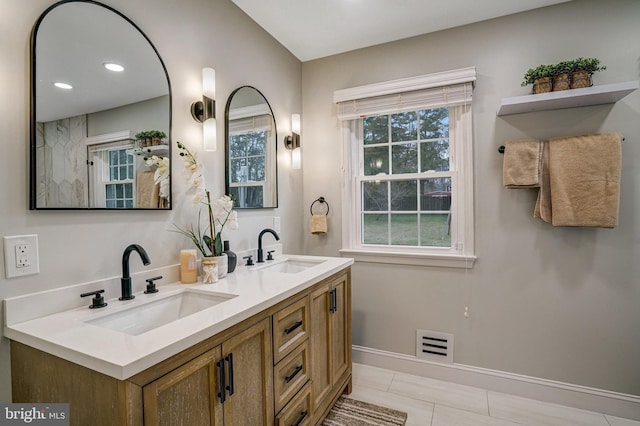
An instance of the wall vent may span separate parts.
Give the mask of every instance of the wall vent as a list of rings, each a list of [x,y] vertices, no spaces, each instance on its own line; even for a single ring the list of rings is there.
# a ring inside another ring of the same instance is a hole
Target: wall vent
[[[444,363],[453,363],[453,358],[454,338],[453,334],[418,329],[416,335],[416,356],[419,358],[424,358],[432,361]]]

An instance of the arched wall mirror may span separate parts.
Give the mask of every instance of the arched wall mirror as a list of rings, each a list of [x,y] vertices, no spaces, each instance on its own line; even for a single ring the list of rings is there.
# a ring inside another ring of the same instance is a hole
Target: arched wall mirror
[[[171,209],[170,141],[171,121],[171,96],[169,79],[163,62],[152,43],[133,22],[113,8],[91,0],[66,0],[54,4],[43,13],[35,24],[31,38],[31,129],[30,152],[30,209]]]
[[[273,112],[267,100],[256,88],[249,86],[244,86],[235,90],[230,96],[226,106],[226,142],[225,146],[226,160],[225,174],[226,178],[226,193],[232,196],[235,208],[255,209],[260,208],[274,208],[278,206],[277,182],[277,149],[276,145],[277,135]]]

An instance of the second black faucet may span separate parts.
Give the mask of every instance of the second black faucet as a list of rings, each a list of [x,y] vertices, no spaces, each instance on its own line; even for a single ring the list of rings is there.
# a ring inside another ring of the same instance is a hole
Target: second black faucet
[[[150,258],[144,249],[139,244],[130,244],[124,251],[122,259],[122,267],[123,275],[121,279],[121,288],[122,294],[119,300],[129,300],[135,298],[135,297],[132,293],[131,279],[129,269],[129,258],[132,251],[138,252],[144,265],[150,265]]]
[[[262,238],[265,233],[270,233],[274,236],[276,240],[280,239],[278,235],[273,229],[267,228],[260,232],[258,239],[257,261],[257,263],[263,263],[264,261],[264,256],[262,242]]]

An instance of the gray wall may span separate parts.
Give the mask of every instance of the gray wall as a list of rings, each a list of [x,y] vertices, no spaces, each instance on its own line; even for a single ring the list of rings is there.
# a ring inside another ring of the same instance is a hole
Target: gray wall
[[[307,253],[336,255],[341,246],[340,133],[331,94],[337,89],[476,65],[478,76],[474,97],[475,220],[477,264],[471,270],[364,263],[357,262],[353,269],[353,341],[356,345],[413,355],[416,328],[453,333],[455,337],[455,362],[631,394],[640,395],[640,131],[640,90],[616,104],[504,117],[495,117],[501,98],[527,94],[530,88],[519,87],[524,73],[530,67],[583,56],[600,58],[609,69],[594,76],[596,85],[639,79],[640,2],[636,0],[576,0],[560,5],[303,63],[303,162],[305,207],[322,194],[331,205],[328,236],[311,236],[306,225],[304,246]],[[625,134],[619,224],[616,229],[555,228],[532,217],[536,191],[503,189],[501,178],[502,157],[496,148],[508,139],[530,137],[541,138],[612,130]],[[469,306],[470,318],[464,319],[464,307]]]
[[[0,127],[3,131],[0,149],[0,235],[39,234],[40,275],[5,280],[4,263],[0,261],[0,299],[120,275],[122,250],[130,243],[139,243],[148,251],[154,268],[178,263],[180,249],[189,247],[190,243],[186,238],[169,231],[173,223],[184,226],[198,218],[190,199],[185,199],[186,182],[182,178],[179,156],[174,152],[173,162],[178,165],[173,178],[174,209],[170,211],[106,212],[28,211],[29,70],[29,40],[31,29],[38,17],[55,0],[2,0],[0,19],[0,94]],[[201,68],[208,67],[216,68],[218,133],[219,149],[214,153],[200,152],[200,159],[205,163],[207,186],[216,197],[224,193],[224,110],[227,98],[234,89],[243,85],[252,85],[262,91],[274,110],[280,142],[290,130],[290,115],[301,110],[301,63],[235,6],[230,0],[136,0],[102,0],[132,19],[153,42],[168,69],[173,95],[173,141],[180,140],[192,149],[201,151],[202,127],[191,118],[190,104],[201,98]],[[282,223],[281,241],[286,252],[300,252],[302,248],[301,182],[299,170],[292,172],[284,149],[280,149],[278,158],[280,194],[280,207],[275,209],[239,212],[240,229],[227,233],[233,249],[242,250],[257,246],[257,235],[261,229],[273,226],[273,216],[280,216]],[[0,401],[10,401],[9,342],[3,337],[0,346]],[[144,269],[140,262],[131,262],[132,273]]]

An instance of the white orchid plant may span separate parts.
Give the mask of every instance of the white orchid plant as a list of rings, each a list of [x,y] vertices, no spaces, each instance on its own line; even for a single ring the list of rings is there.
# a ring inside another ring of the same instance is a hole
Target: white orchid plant
[[[153,166],[157,166],[154,175],[154,182],[159,184],[159,196],[163,198],[168,199],[170,190],[170,168],[169,166],[170,162],[168,157],[164,157],[154,155],[145,158],[145,164],[150,167]]]
[[[220,256],[223,252],[223,243],[221,233],[226,225],[233,230],[238,229],[238,222],[237,213],[233,208],[233,201],[229,196],[225,195],[211,202],[210,191],[206,189],[202,164],[197,161],[196,153],[192,153],[185,145],[178,141],[179,155],[183,158],[185,176],[189,186],[187,193],[192,195],[193,204],[206,204],[209,218],[208,233],[200,231],[200,213],[199,211],[197,226],[183,229],[176,226],[178,232],[190,238],[199,251],[205,256]]]

